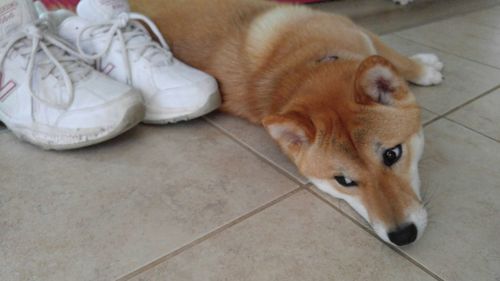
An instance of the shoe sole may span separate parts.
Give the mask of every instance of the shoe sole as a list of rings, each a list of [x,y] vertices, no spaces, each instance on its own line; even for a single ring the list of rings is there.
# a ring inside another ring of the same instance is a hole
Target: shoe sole
[[[3,122],[9,130],[20,139],[40,147],[47,150],[64,150],[75,149],[89,146],[109,140],[117,136],[139,124],[144,117],[145,109],[142,104],[137,104],[130,107],[123,116],[122,120],[123,121],[116,126],[109,128],[102,128],[92,129],[93,133],[83,134],[82,135],[81,130],[68,130],[66,134],[60,134],[56,135],[49,132],[54,129],[47,126],[37,126],[37,128],[29,127],[24,125],[14,124],[4,121]],[[48,140],[49,139],[59,139],[59,142],[44,141],[40,141],[40,139]]]
[[[142,122],[146,124],[160,125],[173,123],[190,120],[200,117],[209,113],[217,109],[221,104],[221,97],[218,90],[211,94],[206,103],[201,107],[193,111],[189,111],[189,113],[185,113],[175,114],[175,116],[170,116],[173,114],[153,114],[149,113],[146,107],[146,116]]]

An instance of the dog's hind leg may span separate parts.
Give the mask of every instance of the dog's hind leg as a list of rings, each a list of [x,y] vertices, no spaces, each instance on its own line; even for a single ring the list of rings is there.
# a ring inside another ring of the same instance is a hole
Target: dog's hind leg
[[[402,55],[384,43],[375,35],[368,31],[365,31],[369,36],[376,50],[378,55],[382,56],[389,60],[398,70],[405,79],[415,84],[426,86],[435,85],[441,83],[443,79],[441,72],[443,65],[435,54],[420,54],[409,57]]]

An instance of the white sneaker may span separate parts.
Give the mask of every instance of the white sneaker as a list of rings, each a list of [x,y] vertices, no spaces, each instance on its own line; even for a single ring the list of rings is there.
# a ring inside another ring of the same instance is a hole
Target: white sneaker
[[[0,120],[18,137],[47,149],[68,149],[86,146],[107,140],[121,133],[140,122],[144,114],[144,109],[141,98],[137,91],[126,85],[116,82],[81,62],[73,51],[49,31],[46,23],[36,20],[36,14],[31,0],[9,0],[0,2]]]
[[[146,111],[144,122],[149,123],[162,124],[195,118],[210,112],[219,107],[221,101],[217,84],[214,78],[205,73],[188,66],[173,57],[164,39],[153,22],[146,17],[129,11],[129,6],[127,0],[82,0],[77,7],[78,16],[68,14],[59,24],[58,31],[61,36],[74,44],[81,54],[87,59],[98,59],[96,68],[119,81],[127,83],[142,91],[145,103]],[[146,24],[160,41],[161,45],[153,41],[147,30],[138,20]]]

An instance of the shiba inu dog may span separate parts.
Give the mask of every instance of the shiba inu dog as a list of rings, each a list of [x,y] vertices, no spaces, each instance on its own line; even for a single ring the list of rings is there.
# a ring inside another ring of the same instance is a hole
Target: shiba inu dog
[[[168,0],[131,0],[133,10],[143,13],[154,20],[171,45],[174,56],[216,77],[219,82],[223,100],[222,110],[263,125],[272,137],[306,177],[324,192],[346,201],[363,217],[368,221],[381,239],[399,246],[412,243],[422,235],[426,226],[427,214],[420,199],[418,167],[424,144],[419,107],[406,81],[421,85],[433,85],[442,82],[442,63],[432,54],[417,55],[410,58],[401,55],[381,42],[378,37],[342,16],[312,10],[306,7],[276,4],[270,2],[246,0]]]

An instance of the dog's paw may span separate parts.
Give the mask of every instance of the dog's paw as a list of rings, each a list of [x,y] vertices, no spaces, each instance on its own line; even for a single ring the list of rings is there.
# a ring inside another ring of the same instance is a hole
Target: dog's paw
[[[394,3],[402,5],[406,5],[414,0],[393,0]]]
[[[413,56],[410,58],[424,65],[426,65],[430,66],[439,71],[441,71],[443,68],[443,64],[435,54],[418,54]]]
[[[436,55],[432,54],[418,54],[411,57],[411,59],[418,63],[422,66],[422,72],[420,76],[412,82],[419,85],[426,86],[434,85],[442,83],[443,77],[441,71],[443,68],[443,64]]]
[[[432,67],[427,65],[426,64],[423,68],[421,76],[416,79],[416,80],[410,82],[412,82],[418,85],[424,86],[428,86],[440,84],[443,80],[443,76],[440,71],[439,71]]]

